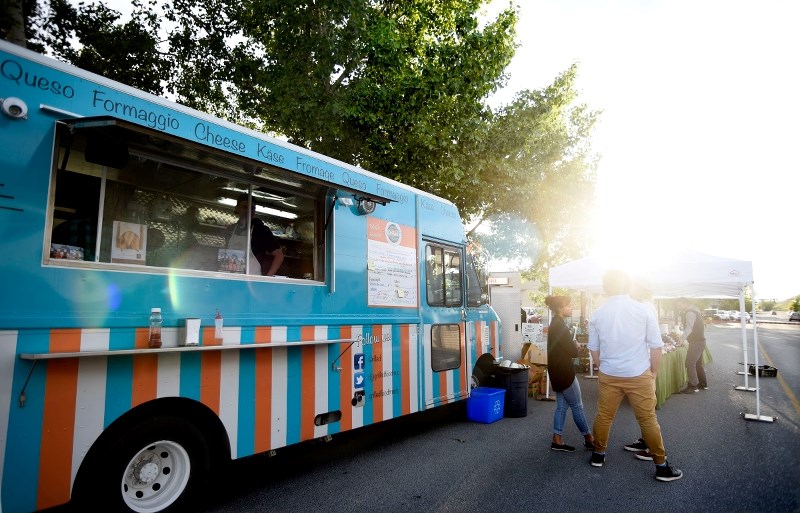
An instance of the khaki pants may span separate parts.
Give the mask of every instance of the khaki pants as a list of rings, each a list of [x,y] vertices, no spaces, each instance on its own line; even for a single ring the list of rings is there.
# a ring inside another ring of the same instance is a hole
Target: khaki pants
[[[595,452],[606,452],[610,429],[618,409],[623,399],[627,397],[633,409],[641,430],[642,435],[655,464],[663,464],[666,460],[666,454],[660,429],[655,412],[656,403],[655,380],[649,369],[639,376],[627,378],[617,377],[599,373],[598,406],[593,428]]]

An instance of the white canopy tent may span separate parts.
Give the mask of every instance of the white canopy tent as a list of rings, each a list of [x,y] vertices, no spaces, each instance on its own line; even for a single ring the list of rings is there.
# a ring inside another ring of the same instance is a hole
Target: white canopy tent
[[[662,251],[654,252],[649,259],[646,255],[640,255],[640,261],[647,262],[634,276],[645,279],[650,283],[655,298],[738,298],[741,312],[742,345],[744,385],[736,388],[740,390],[756,391],[756,416],[744,415],[747,420],[771,420],[760,415],[759,399],[758,344],[754,296],[752,317],[754,338],[754,350],[756,387],[748,387],[748,355],[744,299],[745,289],[753,284],[752,262],[714,256],[687,249],[668,254]],[[602,277],[609,268],[625,268],[598,256],[592,256],[551,268],[549,272],[549,289],[564,288],[594,294],[603,294]]]
[[[638,273],[630,274],[649,280],[656,297],[667,298],[685,297],[700,298],[738,298],[744,289],[753,283],[752,262],[718,257],[691,250],[683,250],[672,254],[654,253],[651,259],[644,257],[645,262],[649,260],[651,264],[645,264]],[[565,288],[599,294],[603,293],[602,284],[602,275],[610,268],[620,268],[607,259],[596,257],[588,257],[551,268],[549,274],[549,288]]]

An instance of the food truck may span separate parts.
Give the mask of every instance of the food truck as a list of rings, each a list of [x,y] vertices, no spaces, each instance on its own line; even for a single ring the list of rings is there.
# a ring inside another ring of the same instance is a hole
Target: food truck
[[[14,45],[0,41],[0,238],[2,295],[0,299],[0,510],[4,513],[29,512],[69,503],[109,510],[156,512],[185,508],[201,497],[214,473],[231,460],[341,433],[468,398],[472,388],[481,384],[476,361],[500,358],[498,317],[486,303],[480,270],[473,264],[459,212],[451,202],[353,166],[84,71]],[[264,255],[255,253],[255,226],[267,226],[283,260],[276,272],[264,274]],[[236,204],[244,199],[254,213],[243,217]],[[151,312],[159,310],[161,319],[150,322]],[[234,237],[236,225],[247,229]]]

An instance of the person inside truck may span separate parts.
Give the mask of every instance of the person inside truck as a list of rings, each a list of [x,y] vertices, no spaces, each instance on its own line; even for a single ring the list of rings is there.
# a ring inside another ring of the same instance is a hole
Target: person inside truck
[[[249,216],[251,227],[250,250],[250,259],[247,274],[274,276],[282,265],[284,258],[283,252],[278,240],[262,220],[255,217],[256,207],[255,202],[251,202],[251,207],[248,211],[248,194],[243,194],[239,196],[234,212],[240,217],[237,222],[230,226],[227,238],[227,248],[232,249],[246,251],[247,247],[247,222]]]

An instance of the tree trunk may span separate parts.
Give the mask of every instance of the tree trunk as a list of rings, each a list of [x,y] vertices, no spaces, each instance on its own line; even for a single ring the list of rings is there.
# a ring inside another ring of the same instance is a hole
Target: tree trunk
[[[10,4],[8,8],[8,12],[9,16],[12,21],[11,26],[7,34],[6,39],[12,43],[26,48],[27,43],[25,35],[25,21],[23,11],[23,0],[10,0]]]

